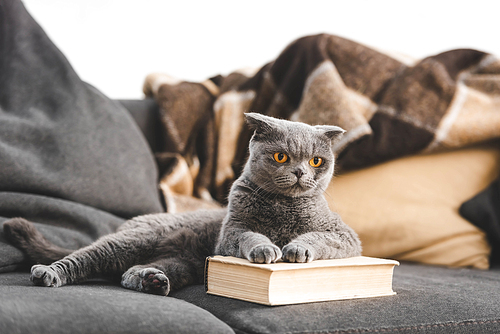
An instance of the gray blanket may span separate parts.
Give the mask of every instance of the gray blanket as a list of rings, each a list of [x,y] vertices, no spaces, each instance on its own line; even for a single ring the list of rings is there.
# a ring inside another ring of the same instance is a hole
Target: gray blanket
[[[151,151],[137,126],[126,110],[80,79],[65,58],[26,11],[21,2],[14,0],[0,0],[0,224],[11,217],[23,217],[34,222],[47,238],[61,246],[74,249],[85,245],[102,235],[112,232],[126,219],[137,215],[163,211],[157,188],[157,171]],[[14,270],[23,260],[23,255],[7,243],[0,232],[0,272]]]

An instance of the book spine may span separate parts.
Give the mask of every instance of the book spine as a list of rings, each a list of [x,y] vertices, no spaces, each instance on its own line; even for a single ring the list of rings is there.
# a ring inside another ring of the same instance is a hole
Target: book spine
[[[208,256],[205,260],[204,274],[204,278],[205,292],[209,291],[208,290],[208,268],[210,260],[212,257],[213,256]]]

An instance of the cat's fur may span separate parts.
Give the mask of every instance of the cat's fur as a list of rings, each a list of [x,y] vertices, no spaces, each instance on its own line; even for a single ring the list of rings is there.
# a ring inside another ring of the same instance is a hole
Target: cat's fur
[[[207,256],[215,254],[241,257],[257,263],[269,263],[282,259],[289,262],[307,262],[318,259],[351,257],[361,254],[360,242],[355,232],[342,221],[338,214],[331,212],[323,194],[333,175],[334,165],[333,143],[343,134],[343,130],[334,126],[311,126],[303,123],[281,120],[250,112],[245,117],[255,132],[250,142],[250,155],[242,174],[234,183],[229,194],[227,209],[212,211],[202,211],[180,214],[155,214],[140,216],[128,221],[115,233],[101,238],[91,245],[71,253],[47,242],[32,224],[20,218],[10,220],[4,224],[4,230],[8,238],[26,253],[33,262],[55,260],[51,265],[33,265],[30,278],[37,285],[56,287],[76,283],[95,276],[121,276],[121,283],[124,287],[144,292],[166,295],[172,289],[178,289],[186,285],[202,282],[204,261]],[[284,153],[289,158],[280,164],[274,157],[274,153]],[[323,162],[317,167],[310,166],[309,160],[320,157]]]

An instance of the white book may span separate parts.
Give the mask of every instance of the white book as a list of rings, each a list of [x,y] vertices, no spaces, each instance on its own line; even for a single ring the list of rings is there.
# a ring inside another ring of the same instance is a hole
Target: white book
[[[395,294],[392,287],[393,268],[400,263],[398,261],[361,256],[341,259],[318,260],[307,263],[294,263],[280,262],[269,264],[256,264],[244,259],[232,257],[215,256],[207,258],[205,270],[205,286],[207,293],[232,298],[268,305],[279,305],[371,297],[388,296]]]

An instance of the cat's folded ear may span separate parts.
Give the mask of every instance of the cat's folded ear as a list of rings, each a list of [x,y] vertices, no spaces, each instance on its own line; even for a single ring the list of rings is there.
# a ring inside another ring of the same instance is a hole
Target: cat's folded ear
[[[263,133],[270,132],[278,126],[277,119],[257,113],[245,113],[246,120],[249,125],[251,129],[255,130],[259,133]]]
[[[317,126],[313,126],[324,135],[327,137],[334,143],[341,139],[344,134],[346,131],[343,129],[337,126],[329,125],[315,125]]]

